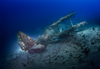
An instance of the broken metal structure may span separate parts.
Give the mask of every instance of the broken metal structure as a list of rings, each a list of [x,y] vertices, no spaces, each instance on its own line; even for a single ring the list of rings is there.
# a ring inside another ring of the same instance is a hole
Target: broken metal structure
[[[76,25],[73,25],[73,24],[70,18],[72,16],[76,13],[74,12],[73,12],[68,15],[63,17],[49,26],[48,27],[44,33],[43,35],[39,36],[37,40],[35,40],[28,36],[22,32],[20,31],[17,36],[17,37],[19,41],[19,45],[21,48],[21,49],[26,51],[27,50],[30,52],[43,50],[45,47],[46,46],[51,43],[56,41],[60,41],[59,40],[64,34],[67,38],[69,34],[70,35],[73,35],[71,33],[75,31],[75,29],[76,29],[82,25],[85,26],[83,25],[88,23],[85,21],[82,22]],[[64,20],[68,20],[68,18],[71,23],[71,27],[67,29],[60,31],[59,25],[63,27],[65,27],[66,26],[67,28],[67,25],[59,24],[64,22]]]

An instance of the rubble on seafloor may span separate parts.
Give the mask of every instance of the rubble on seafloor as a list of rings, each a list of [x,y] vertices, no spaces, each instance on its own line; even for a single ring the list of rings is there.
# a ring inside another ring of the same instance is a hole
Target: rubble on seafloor
[[[99,69],[100,67],[100,28],[98,27],[94,27],[92,28],[91,28],[78,32],[73,36],[67,38],[67,41],[66,39],[62,39],[60,42],[52,43],[47,45],[44,50],[45,50],[45,52],[35,53],[31,54],[23,52],[21,52],[11,55],[2,57],[7,59],[5,60],[1,60],[2,68],[3,69],[41,69],[39,68],[44,69]]]
[[[82,24],[83,26],[88,23],[85,21],[82,22],[78,24],[74,25],[73,24],[70,18],[71,16],[75,14],[75,12],[73,12],[68,15],[63,17],[49,26],[48,27],[44,33],[43,35],[39,36],[37,40],[35,40],[31,38],[22,32],[20,31],[17,36],[19,41],[19,45],[21,48],[21,49],[26,51],[27,50],[30,52],[35,52],[43,50],[48,44],[58,42],[62,40],[64,38],[69,37],[75,35],[76,30],[75,32],[76,28],[77,30]],[[61,32],[60,29],[66,26],[67,28],[67,26],[65,23],[63,26],[62,22],[63,24],[64,20],[66,20],[69,19],[71,23],[71,27],[67,29],[63,29]],[[62,24],[62,27],[59,27],[59,24],[61,26]]]
[[[19,41],[19,45],[23,51],[21,51],[17,53],[11,55],[0,57],[2,58],[0,66],[2,66],[1,69],[41,69],[39,68],[44,69],[99,69],[100,67],[100,27],[93,27],[81,30],[79,27],[81,26],[82,28],[88,22],[84,21],[79,23],[80,24],[73,25],[72,21],[71,21],[70,17],[76,13],[74,12],[72,12],[72,13],[60,19],[49,26],[48,27],[44,33],[44,34],[39,36],[36,41],[24,33],[20,31],[17,36]],[[63,24],[63,22],[65,19],[69,19],[71,23],[71,27],[70,27],[65,24]],[[60,26],[62,27],[59,27]],[[69,28],[66,28],[67,27]]]

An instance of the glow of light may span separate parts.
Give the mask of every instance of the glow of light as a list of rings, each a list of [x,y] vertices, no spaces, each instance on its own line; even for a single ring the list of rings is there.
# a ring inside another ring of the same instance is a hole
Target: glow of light
[[[19,48],[18,47],[17,52],[23,51],[21,48]]]

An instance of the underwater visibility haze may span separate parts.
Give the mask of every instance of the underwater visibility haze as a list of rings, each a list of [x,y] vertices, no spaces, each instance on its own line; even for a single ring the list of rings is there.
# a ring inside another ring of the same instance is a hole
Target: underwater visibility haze
[[[99,67],[100,61],[100,12],[100,1],[98,0],[1,0],[0,3],[0,52],[1,57],[2,55],[5,58],[0,58],[1,61],[2,59],[1,67],[2,65],[2,69],[13,69],[15,65],[16,67],[18,69],[30,69],[34,68],[35,69],[39,69],[39,67],[45,69],[49,68],[52,69],[56,68],[59,69],[77,69],[98,69],[100,66]],[[9,57],[5,57],[4,56],[8,56],[10,55],[8,54],[14,54]],[[39,50],[38,54],[37,50]],[[25,51],[27,50],[28,52]],[[95,54],[97,55],[92,55]]]

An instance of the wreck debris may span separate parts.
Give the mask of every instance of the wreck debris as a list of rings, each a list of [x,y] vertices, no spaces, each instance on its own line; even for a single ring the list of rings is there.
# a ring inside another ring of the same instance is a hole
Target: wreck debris
[[[73,28],[73,24],[70,18],[68,19],[70,20],[72,26]]]
[[[19,41],[18,42],[22,49],[23,50],[28,50],[26,49],[30,48],[35,45],[35,40],[34,40],[30,37],[23,33],[24,32],[19,31],[18,35],[17,36],[17,37]]]
[[[85,21],[82,22],[76,25],[73,25],[71,22],[72,27],[71,27],[68,29],[67,29],[59,34],[59,36],[63,35],[64,34],[69,34],[70,36],[70,33],[75,32],[73,31],[82,25],[85,26],[83,25],[88,23]]]
[[[64,21],[65,20],[69,19],[71,16],[75,14],[75,12],[74,12],[70,13],[71,14],[64,16],[66,17],[63,17],[57,21],[50,25],[51,26],[53,26],[59,24],[59,23]]]
[[[70,17],[76,13],[74,12],[70,13],[70,14],[63,17],[49,26],[50,27],[54,30],[55,34],[59,34],[60,32],[60,30],[58,26],[59,23],[64,22],[64,20],[70,19],[70,21],[71,21]]]
[[[26,51],[27,50],[31,52],[39,50],[43,50],[45,47],[46,46],[51,43],[59,41],[61,36],[65,35],[73,35],[73,32],[75,32],[75,28],[76,29],[82,25],[85,26],[83,25],[88,23],[85,21],[82,22],[78,24],[74,25],[73,24],[70,18],[71,16],[75,14],[75,12],[73,12],[68,15],[63,17],[49,26],[48,27],[44,33],[44,34],[39,36],[37,40],[34,40],[30,37],[20,31],[18,34],[18,37],[17,35],[19,42],[19,44],[23,51],[24,49]],[[64,22],[64,20],[65,20],[69,19],[71,23],[71,27],[67,29],[63,30],[64,27],[66,27],[68,26],[64,24],[64,25],[59,23]],[[63,27],[59,27],[59,25],[61,26]],[[70,36],[66,36],[68,37]]]
[[[11,69],[15,68],[15,65],[17,69],[20,68],[18,69],[35,69],[35,67],[38,67],[38,69],[41,69],[39,68],[44,67],[46,69],[50,66],[51,67],[57,67],[55,68],[59,69],[60,66],[61,68],[61,69],[66,66],[67,69],[69,69],[69,66],[74,67],[75,65],[77,69],[87,69],[87,66],[91,66],[92,67],[88,69],[92,69],[93,67],[93,64],[96,63],[96,65],[94,65],[94,67],[95,69],[99,69],[100,67],[100,54],[99,56],[100,52],[100,49],[97,48],[100,48],[100,38],[98,33],[100,32],[100,29],[96,28],[95,29],[96,32],[94,34],[92,27],[91,29],[87,29],[83,31],[78,32],[76,36],[75,34],[76,37],[73,37],[73,38],[75,42],[73,43],[73,41],[72,41],[65,43],[62,44],[62,43],[50,44],[45,48],[49,50],[44,53],[35,54],[31,55],[26,53],[21,52],[11,55],[11,58],[9,54],[9,57],[7,56],[4,57],[6,58],[1,61],[2,62],[1,67],[2,65],[2,69]],[[85,39],[83,39],[83,36],[85,35],[85,37],[84,38],[87,38]],[[91,42],[94,42],[94,45],[91,44]],[[26,68],[24,67],[23,62],[26,66]],[[7,57],[7,59],[9,58],[10,60],[5,60]],[[87,37],[90,36],[90,35],[87,34],[91,34],[91,36],[92,37]],[[94,36],[98,36],[96,37],[94,39]],[[52,64],[48,64],[52,62],[53,62]],[[78,43],[77,46],[75,43]],[[1,58],[4,58],[2,55]],[[43,65],[40,67],[38,66]],[[84,33],[87,32],[89,33]],[[66,40],[68,40],[67,38]],[[64,39],[63,41],[65,41]],[[94,49],[95,47],[95,51]],[[91,30],[93,31],[90,31]],[[75,38],[77,39],[74,39]],[[86,56],[87,55],[89,56]],[[15,57],[12,57],[13,56]],[[94,61],[91,61],[92,60]]]
[[[39,43],[40,40],[39,39],[43,38],[43,40],[44,40],[48,42],[47,40],[49,39],[49,41],[53,41],[54,40],[55,41],[56,38],[56,42],[58,39],[59,34],[61,34],[62,33],[62,31],[60,31],[60,28],[58,27],[58,25],[62,25],[62,24],[58,24],[62,22],[65,20],[69,19],[71,23],[71,25],[74,25],[72,24],[70,17],[75,14],[75,12],[70,13],[69,15],[66,16],[61,18],[62,18],[50,25],[47,30],[45,31],[45,33],[37,39],[37,41]],[[66,25],[63,25],[62,29],[64,26],[66,26]],[[45,37],[43,38],[43,36]],[[44,38],[46,38],[44,39]],[[50,39],[49,38],[50,38]]]
[[[18,42],[21,48],[21,49],[26,51],[27,50],[34,50],[32,51],[40,50],[44,49],[45,46],[40,44],[36,44],[35,40],[34,40],[30,37],[23,33],[24,32],[19,31],[18,35],[17,36],[17,37],[19,41]]]

